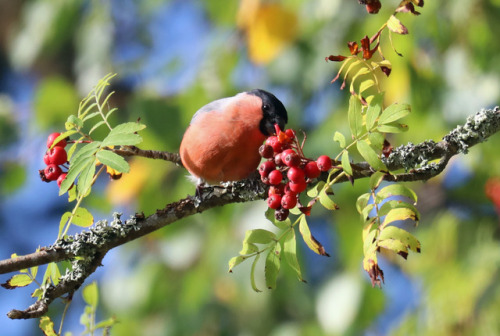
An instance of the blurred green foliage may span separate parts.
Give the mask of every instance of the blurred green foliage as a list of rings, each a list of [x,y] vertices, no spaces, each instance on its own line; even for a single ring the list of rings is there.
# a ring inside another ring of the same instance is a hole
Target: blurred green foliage
[[[405,335],[455,335],[500,334],[499,236],[498,215],[484,193],[484,183],[500,171],[499,139],[498,135],[451,162],[444,174],[428,182],[411,184],[420,196],[421,226],[413,232],[422,243],[422,254],[412,254],[407,262],[388,257],[386,265],[397,270],[388,277],[382,290],[372,288],[361,267],[362,254],[361,223],[354,206],[357,196],[367,191],[367,180],[335,187],[334,201],[342,208],[334,213],[318,209],[313,214],[314,222],[328,231],[320,240],[331,240],[328,248],[332,258],[308,255],[306,246],[299,246],[306,284],[299,282],[291,269],[283,268],[276,290],[254,293],[248,281],[249,265],[242,265],[228,275],[226,262],[239,251],[246,229],[273,227],[264,219],[265,202],[231,205],[188,218],[119,249],[110,263],[105,258],[104,275],[99,282],[102,320],[115,314],[119,322],[112,328],[112,335],[357,335],[362,333]],[[195,78],[178,92],[155,90],[154,78],[147,77],[134,86],[117,84],[111,105],[118,107],[116,122],[141,120],[148,128],[142,132],[144,149],[175,151],[194,112],[209,101],[255,87],[273,90],[285,102],[290,115],[290,128],[307,130],[306,155],[337,154],[340,147],[332,140],[335,130],[348,134],[347,103],[349,94],[330,84],[339,64],[324,62],[325,55],[349,53],[346,43],[376,32],[391,14],[395,3],[384,0],[380,14],[371,16],[355,1],[299,0],[282,3],[298,17],[298,30],[293,40],[270,63],[252,67],[244,34],[236,28],[237,2],[209,1],[196,2],[208,24],[206,53],[199,56]],[[394,45],[403,58],[392,52],[387,37],[382,37],[384,53],[394,66],[390,78],[382,79],[387,104],[402,102],[412,104],[412,114],[405,119],[411,130],[388,138],[393,145],[440,138],[477,109],[498,104],[500,91],[500,1],[426,1],[420,16],[398,15],[411,34],[394,37]],[[11,68],[39,74],[31,102],[30,125],[43,139],[48,129],[61,130],[67,115],[75,111],[79,100],[106,72],[118,72],[118,81],[138,69],[138,63],[115,62],[109,44],[114,33],[126,28],[116,25],[111,6],[98,1],[55,2],[36,0],[5,6],[13,16],[4,29],[10,33],[10,42],[1,40]],[[117,205],[107,188],[115,182],[110,182],[88,201],[88,207],[108,212],[117,207],[129,213],[144,211],[148,215],[164,205],[194,193],[194,187],[185,177],[186,171],[169,163],[140,159],[143,182],[139,186],[121,185],[134,196]],[[158,11],[176,1],[151,1],[136,2],[136,12],[124,12],[140,33],[129,35],[147,50],[151,42],[147,25]],[[20,127],[15,108],[3,109],[0,104],[1,155],[29,133]],[[27,162],[13,163],[2,158],[0,165],[1,194],[12,193],[24,183]],[[403,305],[389,294],[402,284],[395,278],[403,278]],[[165,77],[179,63],[173,62],[164,67]],[[78,325],[65,325],[65,329],[79,332]],[[466,176],[455,174],[458,168],[467,171]],[[29,157],[42,157],[44,153],[32,152]],[[310,223],[312,232],[321,230]]]

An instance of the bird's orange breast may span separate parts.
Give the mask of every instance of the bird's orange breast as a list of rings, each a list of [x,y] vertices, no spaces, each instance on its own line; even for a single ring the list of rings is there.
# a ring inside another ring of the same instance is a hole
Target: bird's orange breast
[[[259,130],[259,124],[263,117],[262,108],[262,101],[258,97],[246,94],[235,96],[221,111],[213,110],[197,114],[184,134],[180,149],[180,153],[183,165],[193,175],[213,184],[223,181],[236,181],[248,177],[257,167],[261,159],[259,154],[258,149],[265,139],[265,135]]]

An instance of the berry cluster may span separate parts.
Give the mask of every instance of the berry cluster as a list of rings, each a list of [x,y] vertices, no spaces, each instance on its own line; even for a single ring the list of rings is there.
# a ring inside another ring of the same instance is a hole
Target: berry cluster
[[[53,145],[55,139],[61,135],[57,132],[49,135],[47,139],[47,148],[49,148],[45,154],[43,159],[45,164],[47,165],[44,170],[39,170],[40,176],[43,182],[57,181],[59,188],[66,177],[67,173],[63,172],[61,166],[67,162],[67,153],[65,149],[67,143],[66,139],[61,140],[57,143]]]
[[[275,218],[280,221],[285,220],[289,214],[289,210],[295,207],[299,202],[299,194],[307,189],[307,184],[319,176],[323,172],[330,170],[332,163],[331,159],[325,155],[320,156],[316,161],[307,158],[303,155],[302,148],[298,141],[295,131],[290,128],[282,132],[276,124],[276,136],[270,136],[259,149],[260,156],[268,160],[261,163],[259,167],[259,171],[262,181],[270,186],[268,194],[267,203],[270,208],[275,210]]]

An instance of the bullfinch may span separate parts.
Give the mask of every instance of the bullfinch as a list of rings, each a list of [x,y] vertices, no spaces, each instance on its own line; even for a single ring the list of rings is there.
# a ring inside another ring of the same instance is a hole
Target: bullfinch
[[[282,102],[269,92],[259,89],[240,93],[232,97],[224,98],[212,102],[199,109],[193,117],[183,137],[180,147],[180,154],[182,163],[192,176],[198,179],[198,184],[204,182],[214,185],[221,182],[242,180],[248,177],[258,166],[261,159],[258,150],[266,138],[275,133],[275,123],[283,130],[288,120],[287,112]]]

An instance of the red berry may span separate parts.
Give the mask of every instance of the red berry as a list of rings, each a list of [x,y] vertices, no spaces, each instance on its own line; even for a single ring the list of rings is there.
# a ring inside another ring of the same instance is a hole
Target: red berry
[[[57,183],[58,187],[61,187],[62,182],[64,181],[67,175],[67,173],[62,173],[57,179]]]
[[[268,176],[269,182],[272,185],[276,185],[280,184],[283,178],[281,171],[277,170],[274,170],[270,172]]]
[[[377,14],[379,11],[382,5],[381,5],[380,1],[372,1],[371,3],[367,3],[365,7],[366,7],[367,12],[370,14]]]
[[[282,196],[284,193],[285,185],[283,184],[277,184],[279,185],[274,185],[270,187],[268,192],[268,196],[274,195],[274,194]]]
[[[299,168],[295,167],[291,167],[288,171],[287,176],[290,181],[296,183],[305,182],[305,174],[303,170]]]
[[[298,194],[304,191],[307,187],[307,183],[305,181],[301,181],[297,183],[291,182],[289,184],[289,189],[294,192]]]
[[[268,176],[261,175],[261,181],[265,184],[269,185],[270,183],[269,184],[269,180]]]
[[[50,159],[48,152],[46,152],[43,158],[44,163],[47,165],[51,164]]]
[[[52,145],[54,141],[61,133],[56,132],[51,134],[50,134],[47,139],[47,146],[49,149]],[[62,139],[56,144],[54,145],[56,146],[64,148],[67,144],[67,143],[66,139]]]
[[[282,197],[279,195],[271,195],[267,200],[268,207],[272,209],[277,209],[281,207],[281,201]]]
[[[47,152],[49,164],[61,165],[67,162],[67,155],[66,150],[62,147],[55,146]],[[45,158],[44,156],[44,160],[45,162]]]
[[[285,132],[285,133],[290,139],[294,139],[296,135],[295,131],[292,129],[287,129]]]
[[[265,143],[273,148],[274,153],[280,153],[282,150],[282,145],[279,141],[278,137],[276,136],[271,136],[267,138]]]
[[[269,159],[269,158],[273,158],[274,154],[273,149],[271,146],[264,144],[259,147],[259,153],[261,157]]]
[[[54,181],[52,180],[57,180],[59,176],[60,176],[62,172],[61,168],[57,165],[53,164],[49,164],[44,170],[44,174],[47,180]]]
[[[276,154],[274,158],[274,162],[277,167],[285,166],[284,165],[284,164],[281,157],[281,153],[277,154]]]
[[[281,200],[281,206],[285,209],[291,209],[295,207],[297,203],[297,197],[295,194],[291,193],[288,193],[284,195]]]
[[[321,155],[316,161],[318,167],[320,171],[326,172],[327,171],[332,167],[332,163],[330,158],[328,156],[324,155]]]
[[[271,171],[273,171],[276,167],[276,165],[271,161],[263,161],[259,167],[259,174],[264,177],[267,177]]]
[[[307,178],[313,179],[318,177],[321,173],[320,169],[318,167],[317,163],[313,161],[309,161],[304,168],[305,174]]]
[[[283,163],[289,167],[298,167],[300,164],[300,158],[299,156],[294,150],[290,149],[285,149],[281,154],[281,159]]]
[[[280,208],[275,211],[275,216],[276,220],[281,221],[283,221],[287,219],[289,215],[289,211],[288,209]]]

